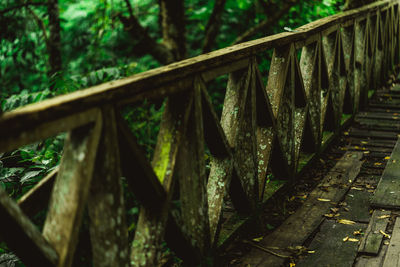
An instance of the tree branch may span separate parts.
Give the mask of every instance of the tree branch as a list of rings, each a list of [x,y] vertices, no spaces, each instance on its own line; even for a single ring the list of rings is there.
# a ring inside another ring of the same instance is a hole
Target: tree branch
[[[266,31],[285,15],[286,15],[290,8],[297,4],[300,0],[289,0],[283,4],[283,6],[279,11],[275,13],[270,17],[264,20],[258,24],[248,30],[240,36],[236,38],[236,39],[233,43],[233,44],[237,44],[245,41],[249,39],[249,38],[263,30]]]
[[[49,51],[49,42],[45,26],[43,20],[41,20],[33,10],[28,6],[26,6],[27,11],[31,14],[33,18],[36,22],[41,31],[42,31],[43,37],[44,38],[47,50]]]
[[[203,53],[211,51],[211,49],[215,42],[221,24],[222,16],[221,16],[224,10],[226,0],[216,0],[215,3],[212,13],[208,21],[206,28],[206,32],[204,41],[203,46]]]
[[[25,7],[34,6],[46,6],[47,4],[47,2],[27,2],[22,4],[21,4],[11,7],[4,9],[0,11],[0,15],[2,15],[8,12]]]

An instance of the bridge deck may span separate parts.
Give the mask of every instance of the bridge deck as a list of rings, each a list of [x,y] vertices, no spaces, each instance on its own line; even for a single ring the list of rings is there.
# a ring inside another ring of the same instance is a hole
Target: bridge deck
[[[255,239],[245,242],[250,251],[241,258],[231,262],[243,266],[396,266],[400,266],[400,217],[400,200],[400,178],[396,175],[400,173],[400,96],[399,85],[395,85],[390,88],[384,88],[377,91],[364,111],[358,113],[350,127],[342,133],[341,142],[330,149],[328,153],[332,156],[341,157],[336,164],[325,176],[314,190],[305,196],[304,204],[275,230],[261,240]]]

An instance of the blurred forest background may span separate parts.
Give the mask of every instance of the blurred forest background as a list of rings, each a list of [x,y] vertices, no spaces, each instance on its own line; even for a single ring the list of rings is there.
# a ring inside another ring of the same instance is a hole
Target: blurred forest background
[[[340,12],[345,6],[344,0],[189,0],[184,1],[164,0],[32,0],[1,0],[0,7],[0,114],[24,105],[98,84],[136,74],[159,66],[245,41],[285,31],[289,31],[314,20]],[[58,164],[62,150],[64,135],[59,136],[6,153],[0,154],[0,184],[13,197],[17,199]],[[158,126],[164,106],[145,102],[135,107],[124,109],[124,115],[130,126],[150,158],[158,130]],[[225,91],[216,89],[221,81],[217,80],[210,92],[217,110],[221,109]],[[133,202],[128,207],[128,215],[135,217],[138,212],[138,205]],[[7,251],[5,244],[0,244],[0,254]],[[134,223],[130,225],[131,232],[135,227]],[[265,67],[269,63],[266,56],[265,61]]]

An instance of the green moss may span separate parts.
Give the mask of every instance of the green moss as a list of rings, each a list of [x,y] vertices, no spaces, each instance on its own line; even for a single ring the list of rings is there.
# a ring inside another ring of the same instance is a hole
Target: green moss
[[[169,132],[165,133],[164,134],[163,141],[160,154],[159,157],[158,162],[155,164],[154,171],[161,183],[163,183],[164,178],[167,173],[169,162],[171,148],[172,138],[172,134]]]
[[[372,98],[373,94],[374,96],[375,91],[373,90],[369,90],[368,93],[368,99]]]

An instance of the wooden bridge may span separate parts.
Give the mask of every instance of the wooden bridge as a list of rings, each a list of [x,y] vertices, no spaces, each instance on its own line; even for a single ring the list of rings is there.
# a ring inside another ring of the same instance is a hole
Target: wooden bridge
[[[347,130],[350,149],[359,151],[348,151],[307,200],[305,205],[270,236],[265,238],[242,261],[255,266],[277,266],[291,262],[294,254],[271,251],[271,247],[301,246],[308,256],[300,259],[298,266],[352,266],[357,255],[374,254],[388,266],[398,266],[400,231],[396,214],[380,209],[399,207],[397,165],[400,160],[400,145],[394,145],[399,130],[396,121],[400,107],[397,92],[376,90],[386,83],[393,68],[400,60],[400,6],[397,0],[380,2],[313,22],[295,30],[247,42],[136,75],[30,105],[0,115],[0,152],[8,151],[64,132],[68,133],[60,166],[48,175],[16,203],[0,187],[1,238],[27,266],[71,266],[80,237],[80,229],[86,208],[90,221],[91,260],[94,266],[156,266],[165,245],[189,266],[203,264],[222,246],[232,240],[237,232],[256,216],[276,190],[290,186],[309,163],[320,155],[328,145],[354,120],[353,128]],[[146,100],[167,99],[153,158],[150,164],[121,115],[121,108]],[[133,240],[129,241],[123,190],[130,190],[142,205]],[[222,116],[216,113],[207,90],[209,82],[223,75],[229,75],[226,89]],[[376,190],[380,173],[362,176],[368,158],[382,156],[381,165],[375,165],[379,171],[388,163]],[[47,207],[47,214],[43,225],[34,225],[30,218]],[[265,59],[266,51],[273,51],[269,67],[265,70],[258,68]],[[357,260],[361,266],[372,259],[360,255]],[[375,189],[372,200],[373,214],[366,202]],[[387,223],[395,221],[392,239]],[[343,216],[353,205],[360,210]],[[271,177],[285,182],[272,186]],[[210,153],[209,168],[205,161],[205,153]],[[228,217],[225,207],[234,207]],[[292,229],[284,237],[284,229]],[[368,101],[375,92],[375,101]],[[122,181],[129,186],[123,189]]]

